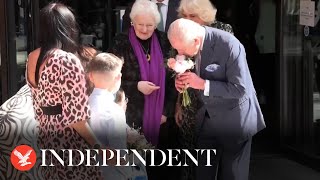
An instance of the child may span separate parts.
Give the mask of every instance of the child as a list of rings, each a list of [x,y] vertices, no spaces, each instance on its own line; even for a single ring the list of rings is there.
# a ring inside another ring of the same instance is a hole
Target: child
[[[93,84],[94,88],[89,98],[89,103],[91,110],[91,117],[89,124],[99,141],[110,149],[127,149],[127,142],[126,127],[127,127],[124,109],[114,102],[114,94],[119,90],[121,83],[121,72],[123,61],[114,55],[109,53],[100,53],[89,62],[87,69],[89,80]],[[130,168],[126,167],[121,167],[109,166],[107,167],[102,167],[104,179],[128,179],[127,174],[130,174]]]
[[[128,100],[128,99],[125,95],[124,91],[121,89],[120,89],[116,92],[115,97],[115,101],[118,105],[122,107],[124,111],[126,111]]]
[[[134,160],[134,161],[137,166],[131,168],[131,176],[130,174],[131,179],[139,179],[144,180],[148,179],[147,176],[146,167],[138,160]],[[128,100],[128,99],[125,95],[124,91],[121,89],[119,89],[115,95],[115,102],[122,108],[126,111]],[[129,141],[136,138],[134,137],[140,137],[137,139],[141,139],[140,136],[139,136],[136,135],[140,133],[137,131],[132,129],[131,127],[127,126],[127,142],[129,143],[133,143]],[[133,160],[132,153],[129,157],[131,163]],[[147,142],[146,139],[145,142]],[[130,145],[127,146],[130,147]]]

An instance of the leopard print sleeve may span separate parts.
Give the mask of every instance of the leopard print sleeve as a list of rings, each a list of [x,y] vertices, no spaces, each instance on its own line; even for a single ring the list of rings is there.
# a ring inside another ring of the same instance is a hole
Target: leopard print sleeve
[[[89,113],[88,97],[86,93],[86,83],[85,74],[83,68],[79,59],[74,55],[68,52],[61,62],[61,73],[60,82],[62,94],[62,100],[63,98],[62,105],[63,116],[66,119],[64,123],[66,126],[85,120],[89,119]]]

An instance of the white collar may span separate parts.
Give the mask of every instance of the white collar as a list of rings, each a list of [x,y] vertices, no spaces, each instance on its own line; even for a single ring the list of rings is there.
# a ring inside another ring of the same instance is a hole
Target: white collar
[[[200,48],[200,51],[204,50],[203,49],[204,42],[206,33],[206,30],[204,26],[203,29],[201,36],[202,36],[202,40]]]
[[[167,6],[168,6],[169,0],[165,0],[161,2],[163,4]],[[157,3],[159,2],[156,0],[151,0],[152,2]]]
[[[105,89],[95,88],[94,87],[92,94],[95,95],[101,95],[106,96],[106,99],[104,100],[109,101],[114,101],[115,97],[112,93]]]

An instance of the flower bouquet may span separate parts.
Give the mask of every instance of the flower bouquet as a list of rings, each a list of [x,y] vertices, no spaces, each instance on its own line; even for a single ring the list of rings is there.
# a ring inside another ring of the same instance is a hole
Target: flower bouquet
[[[173,58],[169,58],[167,63],[168,67],[174,71],[175,71],[176,74],[182,74],[188,70],[193,69],[195,64],[194,63],[191,59],[187,59],[184,55],[177,55],[175,59]],[[185,86],[185,87],[182,92],[182,106],[186,107],[190,105],[191,104],[191,100],[190,98],[187,90],[188,86]]]
[[[139,152],[140,152],[144,149],[153,149],[155,148],[152,144],[148,142],[143,134],[143,133],[140,132],[140,129],[135,129],[128,126],[127,127],[127,143],[128,149],[135,149]]]

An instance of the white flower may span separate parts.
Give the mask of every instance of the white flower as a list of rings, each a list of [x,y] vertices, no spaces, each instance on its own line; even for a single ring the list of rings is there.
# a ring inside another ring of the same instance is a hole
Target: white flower
[[[186,59],[187,58],[183,55],[177,55],[174,63],[172,60],[174,59],[169,59],[170,61],[170,65],[169,67],[173,69],[176,73],[181,74],[185,72],[185,71],[193,68],[194,64],[194,62],[190,60]]]
[[[175,57],[176,61],[184,61],[186,59],[185,55],[176,55],[176,59]]]

